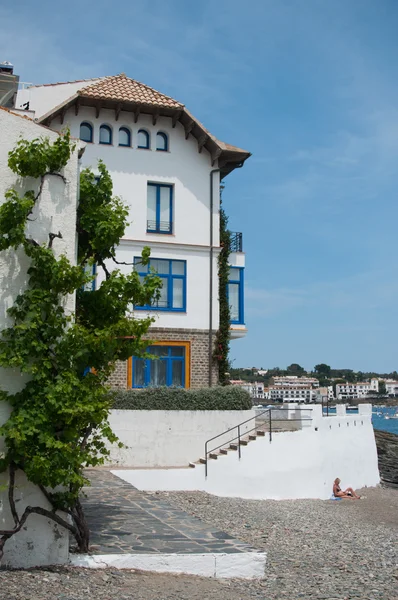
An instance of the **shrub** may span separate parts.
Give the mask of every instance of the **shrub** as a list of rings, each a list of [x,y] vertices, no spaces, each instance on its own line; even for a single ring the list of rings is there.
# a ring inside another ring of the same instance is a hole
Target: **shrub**
[[[140,390],[131,390],[113,391],[114,400],[112,408],[116,409],[139,410],[247,410],[252,408],[252,402],[248,392],[238,387],[232,386],[205,388],[195,390],[189,390],[181,388],[159,387],[151,387]]]

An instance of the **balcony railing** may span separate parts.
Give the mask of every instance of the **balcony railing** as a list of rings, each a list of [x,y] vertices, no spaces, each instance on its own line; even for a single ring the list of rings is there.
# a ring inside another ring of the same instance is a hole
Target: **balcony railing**
[[[242,239],[242,233],[240,232],[231,232],[231,252],[242,252],[242,246],[243,248]]]
[[[167,222],[163,221],[147,220],[147,232],[160,233],[168,234],[172,233],[172,223],[168,221]]]

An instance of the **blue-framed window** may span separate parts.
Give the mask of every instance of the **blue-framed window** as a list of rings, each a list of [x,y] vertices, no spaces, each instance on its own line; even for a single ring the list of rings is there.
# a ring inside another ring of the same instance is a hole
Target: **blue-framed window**
[[[86,142],[91,143],[93,142],[93,128],[91,124],[87,122],[82,122],[80,126],[80,138],[81,140]]]
[[[230,309],[230,320],[231,324],[244,324],[244,268],[240,267],[229,267],[228,293],[228,297]]]
[[[84,267],[84,272],[93,276],[93,280],[89,282],[84,285],[83,290],[86,291],[94,291],[97,289],[96,288],[97,269],[96,264],[91,265],[87,264]]]
[[[126,127],[120,127],[119,130],[119,146],[130,147],[131,147],[131,134],[130,130]]]
[[[148,352],[158,358],[154,359],[146,359],[133,357],[132,364],[132,388],[141,388],[151,386],[185,387],[185,361],[186,359],[184,346],[155,346],[147,347]]]
[[[173,185],[163,184],[147,183],[147,232],[165,234],[173,234]]]
[[[141,257],[134,257],[135,268],[139,275],[142,282],[147,274],[151,271],[156,273],[162,279],[162,286],[159,299],[154,301],[152,305],[139,306],[135,306],[136,309],[186,312],[186,261],[180,260],[175,260],[151,258],[147,266],[141,265]]]
[[[168,135],[163,132],[158,132],[156,136],[156,150],[159,151],[168,151]]]
[[[110,126],[106,125],[101,125],[100,127],[99,142],[100,144],[111,145],[112,143],[112,130]]]
[[[137,137],[137,147],[140,149],[149,149],[150,147],[150,137],[149,133],[145,130],[141,128],[138,132]]]

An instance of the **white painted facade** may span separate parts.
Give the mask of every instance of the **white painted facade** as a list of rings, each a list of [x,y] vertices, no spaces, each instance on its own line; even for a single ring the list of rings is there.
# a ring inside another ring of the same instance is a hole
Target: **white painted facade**
[[[342,487],[351,486],[355,489],[374,486],[380,482],[375,439],[371,420],[372,408],[368,403],[359,406],[359,415],[346,415],[344,406],[339,406],[339,414],[328,417],[322,416],[322,407],[316,404],[312,408],[312,421],[299,431],[274,433],[270,444],[268,436],[258,438],[242,449],[242,457],[239,462],[237,453],[231,452],[217,460],[210,460],[207,480],[202,465],[193,469],[112,471],[117,476],[142,490],[154,491],[161,490],[199,490],[223,497],[239,497],[253,499],[273,499],[277,500],[307,498],[327,499],[331,497],[333,482],[337,476],[342,480]]]
[[[365,398],[373,388],[371,382],[358,382],[356,383],[348,383],[336,384],[336,399],[346,399]]]
[[[89,123],[93,130],[92,142],[86,144],[82,165],[96,169],[99,159],[104,162],[112,178],[114,194],[129,206],[129,223],[117,252],[117,261],[131,263],[141,255],[144,246],[150,246],[152,259],[183,260],[186,265],[185,301],[183,310],[136,310],[136,317],[150,316],[156,318],[153,327],[163,331],[193,330],[205,333],[211,328],[215,332],[219,326],[218,273],[218,257],[220,250],[219,221],[220,201],[220,176],[217,160],[205,146],[199,150],[198,139],[186,132],[184,125],[168,116],[144,114],[145,108],[137,117],[131,107],[119,111],[107,106],[98,109],[91,105],[75,104],[78,91],[100,80],[90,80],[77,82],[32,87],[19,91],[16,108],[20,110],[29,101],[29,111],[34,111],[35,117],[40,119],[67,101],[65,108],[47,121],[57,131],[69,126],[72,136],[79,138],[81,123]],[[148,184],[164,184],[172,187],[172,234],[148,232],[148,222],[151,218],[148,209]],[[231,339],[243,337],[247,331],[243,321],[231,325]],[[245,256],[243,252],[233,252],[230,257],[230,266],[244,268]],[[104,124],[112,130],[112,144],[100,143],[100,128]],[[125,128],[130,132],[131,146],[119,146],[119,128]],[[169,142],[167,151],[157,151],[157,132],[165,133]],[[149,149],[139,148],[138,130],[145,130],[150,136]],[[110,270],[118,268],[125,273],[131,272],[132,265],[116,265],[111,261],[106,267]],[[98,269],[96,285],[99,286],[104,275],[102,269]],[[213,200],[213,206],[211,215],[211,185]],[[196,359],[191,350],[191,363]]]
[[[291,387],[295,388],[304,387],[312,387],[314,388],[319,387],[319,379],[305,376],[276,376],[271,379],[273,379],[273,386],[278,386],[286,388]]]
[[[61,231],[63,238],[54,240],[54,250],[57,255],[65,254],[71,262],[75,264],[76,250],[76,215],[78,180],[78,159],[76,150],[64,170],[66,184],[57,177],[46,177],[41,196],[33,209],[32,218],[27,227],[27,233],[40,243],[48,243],[48,233]],[[15,567],[25,567],[66,562],[68,555],[68,534],[53,523],[38,515],[31,515],[28,520],[28,527],[6,542],[3,565],[9,564]],[[52,141],[57,140],[58,134],[31,121],[0,108],[0,203],[3,202],[6,190],[14,186],[21,191],[39,188],[36,180],[25,180],[21,189],[21,180],[8,168],[8,154],[15,146],[20,137],[29,140],[45,135]],[[0,330],[12,324],[6,312],[13,304],[17,295],[26,288],[29,262],[23,250],[0,251]],[[23,474],[17,473],[17,509],[21,515],[25,506],[38,505],[48,508],[47,502],[40,491],[26,480]],[[14,393],[22,389],[26,380],[17,370],[0,368],[0,385],[3,390]],[[1,529],[12,528],[14,523],[9,511],[6,491],[0,491],[0,517]],[[9,416],[9,408],[4,402],[0,407],[0,423],[3,424]],[[70,312],[74,312],[74,296],[67,299],[66,307]],[[0,489],[8,480],[8,474],[1,474]],[[0,439],[0,451],[4,451],[4,440]]]
[[[109,420],[112,430],[126,447],[121,449],[114,445],[110,447],[111,452],[109,464],[117,466],[138,468],[171,467],[187,466],[194,456],[200,457],[204,455],[205,442],[225,431],[255,416],[254,410],[238,411],[160,411],[111,410]],[[219,439],[218,445],[233,437],[231,433]],[[254,421],[241,428],[243,433],[254,426]]]
[[[317,390],[307,387],[302,386],[298,387],[288,386],[290,387],[274,386],[270,386],[268,389],[268,398],[273,401],[292,402],[297,402],[308,403],[315,402],[317,397]]]

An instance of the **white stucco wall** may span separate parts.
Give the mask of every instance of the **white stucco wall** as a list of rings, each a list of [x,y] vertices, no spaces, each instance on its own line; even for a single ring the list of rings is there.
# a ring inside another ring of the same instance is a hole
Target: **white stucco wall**
[[[75,94],[80,89],[96,82],[95,78],[89,80],[79,81],[54,85],[44,85],[32,86],[18,91],[16,102],[16,108],[19,109],[27,102],[29,102],[29,110],[34,112],[35,118],[39,118]]]
[[[172,467],[187,466],[190,461],[196,461],[204,455],[205,441],[256,415],[253,410],[239,411],[145,411],[112,410],[110,414],[110,424],[113,431],[128,448],[122,449],[112,446],[110,464],[125,467]],[[209,446],[209,450],[236,436],[238,432],[234,431],[222,437]],[[242,432],[254,427],[254,421],[242,427]]]
[[[77,149],[63,172],[67,183],[56,177],[46,177],[41,196],[32,213],[32,220],[27,227],[27,233],[40,243],[48,243],[48,233],[62,231],[63,238],[54,240],[53,248],[57,255],[64,254],[74,263],[76,254],[76,213],[78,170]],[[6,543],[3,564],[10,564],[14,566],[29,566],[66,562],[68,549],[68,536],[64,530],[48,523],[43,517],[30,516],[25,530]],[[34,123],[26,118],[21,117],[0,109],[0,205],[4,200],[4,192],[13,185],[20,192],[29,189],[38,190],[37,180],[20,180],[8,167],[8,152],[13,148],[20,137],[31,140],[40,136],[48,136],[52,142],[59,137],[57,133]],[[0,251],[0,329],[10,326],[11,322],[6,311],[13,303],[17,295],[26,288],[29,262],[22,250]],[[29,504],[47,507],[47,503],[40,491],[27,481],[22,474],[18,474],[17,479],[19,499],[18,510],[21,515],[24,507]],[[0,388],[14,393],[22,388],[25,378],[16,370],[0,368]],[[1,529],[12,528],[14,523],[10,518],[6,493],[0,491],[0,517]],[[9,409],[5,403],[0,403],[0,423],[4,422],[7,417]],[[74,311],[74,297],[69,297],[65,304],[69,311]],[[7,481],[7,474],[3,474],[0,485]],[[0,440],[0,451],[4,448],[1,444],[5,442]]]
[[[379,482],[379,476],[376,445],[371,420],[371,408],[363,408],[363,414],[326,417],[321,417],[321,407],[315,406],[313,412],[312,425],[296,432],[275,433],[270,444],[268,436],[258,438],[242,449],[242,457],[239,462],[236,452],[231,452],[217,460],[210,460],[207,481],[202,467],[164,471],[150,470],[114,472],[121,478],[144,490],[202,490],[216,495],[257,499],[330,498],[335,477],[341,478],[342,487],[352,486],[357,489],[364,486],[376,486]]]
[[[205,149],[199,155],[197,141],[191,135],[186,141],[184,129],[179,122],[174,129],[170,118],[160,117],[155,127],[149,115],[141,115],[135,124],[133,114],[122,111],[117,122],[113,110],[102,109],[97,120],[93,108],[82,107],[76,117],[74,107],[67,112],[62,126],[57,118],[52,124],[56,129],[69,126],[73,136],[79,137],[81,121],[89,121],[94,127],[94,143],[87,145],[82,161],[83,166],[92,166],[95,171],[99,158],[104,161],[112,177],[114,193],[128,205],[130,210],[129,223],[117,254],[119,262],[132,262],[134,255],[140,254],[144,246],[150,245],[153,258],[179,259],[187,261],[187,312],[159,311],[156,315],[156,326],[169,328],[208,329],[209,324],[210,218],[210,172],[212,168],[209,153]],[[173,186],[173,235],[147,233],[147,182],[169,184]],[[219,247],[219,174],[215,173],[213,185],[213,244],[215,248],[213,256],[213,328],[217,330],[219,321],[217,263]],[[113,146],[98,144],[100,124],[106,124],[113,129]],[[137,149],[137,131],[142,128],[147,130],[151,137],[151,150]],[[130,128],[132,136],[132,148],[118,146],[118,131],[121,126]],[[156,152],[156,131],[164,131],[169,137],[169,152]],[[120,266],[121,270],[128,272],[132,267]],[[113,263],[107,267],[115,268]]]

